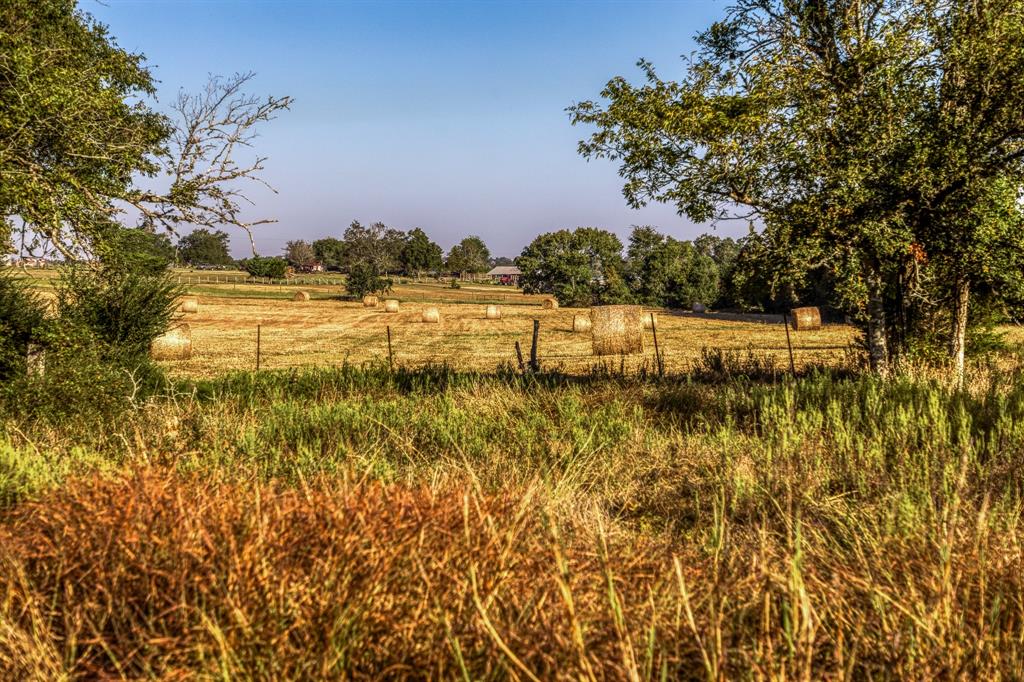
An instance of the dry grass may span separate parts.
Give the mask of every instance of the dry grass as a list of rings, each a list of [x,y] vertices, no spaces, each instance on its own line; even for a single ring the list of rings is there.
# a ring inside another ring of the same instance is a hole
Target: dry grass
[[[954,515],[940,554],[927,538],[891,536],[842,548],[796,526],[786,530],[766,520],[735,528],[721,518],[702,546],[578,526],[550,518],[530,488],[490,494],[456,489],[433,491],[419,486],[322,480],[289,490],[272,485],[233,485],[154,470],[113,479],[84,478],[35,503],[23,504],[0,521],[0,671],[18,678],[133,678],[318,679],[327,678],[644,680],[689,678],[862,679],[879,676],[909,679],[1017,677],[1022,672],[1020,603],[1024,572],[1012,532],[979,533],[980,524]],[[978,562],[979,553],[1009,560]],[[985,595],[1012,599],[1001,607]]]
[[[387,353],[386,327],[390,325],[396,362],[406,367],[445,362],[464,369],[489,371],[504,363],[514,361],[514,344],[516,340],[528,348],[534,319],[540,320],[540,356],[545,367],[586,373],[601,362],[592,356],[589,336],[573,333],[573,317],[588,314],[585,309],[546,310],[533,306],[504,305],[500,319],[485,319],[477,305],[405,303],[399,313],[386,314],[379,308],[366,309],[359,303],[315,299],[299,308],[285,300],[204,296],[200,312],[190,316],[195,348],[191,360],[171,363],[168,367],[177,376],[214,376],[230,370],[249,369],[255,366],[256,325],[262,325],[262,367],[272,368],[386,361]],[[668,372],[687,371],[700,357],[704,346],[774,356],[780,366],[788,366],[785,331],[781,322],[769,324],[672,311],[658,311],[658,339]],[[797,366],[841,361],[856,333],[850,326],[830,325],[818,331],[803,333],[793,339]],[[646,354],[625,358],[627,370],[653,364],[653,345],[648,337]],[[418,324],[425,307],[438,307],[442,322],[430,325]]]

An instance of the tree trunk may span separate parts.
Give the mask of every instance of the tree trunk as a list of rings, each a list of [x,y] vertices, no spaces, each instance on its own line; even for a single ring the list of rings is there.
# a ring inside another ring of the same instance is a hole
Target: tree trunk
[[[884,378],[889,375],[889,357],[887,343],[886,314],[882,290],[881,278],[876,272],[868,276],[868,291],[869,295],[867,307],[868,313],[868,323],[867,338],[871,371]]]
[[[962,275],[957,277],[954,286],[950,353],[954,371],[954,375],[957,386],[962,386],[964,381],[966,332],[968,319],[968,307],[970,288],[970,283],[967,277]]]

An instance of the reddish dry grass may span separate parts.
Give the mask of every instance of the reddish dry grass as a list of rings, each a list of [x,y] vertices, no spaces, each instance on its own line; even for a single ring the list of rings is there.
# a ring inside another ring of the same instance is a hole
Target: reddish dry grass
[[[858,543],[845,549],[808,537],[802,550],[767,530],[721,528],[727,539],[720,550],[692,545],[671,556],[667,543],[552,526],[529,491],[495,495],[326,480],[297,489],[217,483],[150,470],[126,478],[77,480],[41,501],[16,507],[0,524],[0,668],[8,678],[109,677],[309,679],[314,678],[502,679],[809,678],[1020,678],[1024,582],[1015,529],[997,537],[979,537],[968,523],[951,535],[946,549],[915,538]]]

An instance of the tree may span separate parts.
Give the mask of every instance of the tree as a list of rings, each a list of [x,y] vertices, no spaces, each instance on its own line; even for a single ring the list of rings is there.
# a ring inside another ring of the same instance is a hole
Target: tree
[[[297,269],[306,271],[311,270],[317,261],[315,253],[311,245],[303,240],[287,241],[285,252],[285,258],[291,266]]]
[[[477,236],[470,236],[465,238],[451,248],[447,258],[447,267],[449,271],[461,274],[487,272],[491,253],[481,238]]]
[[[495,257],[491,257],[489,263],[491,268],[503,266],[510,266],[514,265],[514,259],[509,257],[503,256],[499,256]]]
[[[384,293],[391,290],[393,282],[381,274],[372,263],[364,262],[354,264],[351,268],[345,283],[346,290],[349,295],[360,297],[370,294]]]
[[[181,237],[178,243],[179,260],[191,266],[218,266],[231,265],[233,261],[228,250],[229,235],[221,230],[211,231],[205,228],[197,228],[190,233]]]
[[[523,251],[515,262],[522,271],[522,286],[525,293],[545,293],[554,295],[562,305],[583,306],[603,302],[606,295],[618,301],[622,298],[622,288],[615,286],[622,277],[622,244],[613,233],[595,228],[578,228],[574,231],[564,230],[539,235]]]
[[[288,263],[285,259],[277,257],[263,257],[255,256],[240,262],[241,267],[252,277],[262,277],[274,279],[281,279],[285,277],[287,272]]]
[[[674,307],[690,307],[697,302],[711,303],[717,299],[719,287],[719,268],[710,256],[703,253],[691,242],[681,241],[659,234],[650,226],[634,227],[627,253],[627,280],[637,299],[648,305]]]
[[[414,273],[418,279],[423,271],[438,271],[443,263],[443,252],[440,246],[430,240],[424,231],[419,228],[415,228],[408,233],[401,254],[401,263],[403,271],[408,275]]]
[[[340,269],[344,260],[344,242],[335,238],[324,238],[313,241],[312,246],[316,259],[320,261],[323,266],[326,270],[336,270]]]
[[[398,270],[401,266],[401,254],[404,243],[404,235],[401,231],[388,227],[380,221],[364,227],[359,221],[353,221],[344,233],[344,267],[349,270],[361,263],[370,263],[379,274]]]
[[[699,38],[700,49],[682,82],[662,81],[651,65],[641,62],[648,82],[638,88],[617,77],[602,91],[607,107],[586,101],[571,109],[574,123],[595,125],[598,130],[579,146],[584,156],[620,159],[625,195],[632,205],[664,200],[697,221],[730,217],[760,218],[780,277],[826,265],[836,278],[838,295],[864,313],[871,366],[885,374],[908,346],[922,302],[930,297],[922,267],[935,256],[961,269],[937,278],[959,281],[956,300],[963,300],[962,329],[970,287],[979,274],[969,258],[959,258],[986,233],[980,222],[963,220],[964,211],[979,201],[988,202],[984,188],[1001,179],[1020,188],[1024,150],[1024,55],[1016,48],[1024,39],[1020,0],[985,0],[969,3],[914,2],[910,0],[786,0],[742,0]]]
[[[113,234],[104,240],[100,255],[101,262],[109,268],[124,271],[131,271],[148,275],[158,275],[166,272],[175,260],[176,252],[168,236],[164,233],[156,233],[140,228],[126,228],[116,227]]]
[[[9,244],[15,227],[28,251],[49,244],[70,260],[95,251],[111,233],[111,224],[125,221],[131,211],[145,228],[155,231],[186,225],[235,225],[247,229],[264,221],[247,222],[241,218],[240,204],[246,203],[240,182],[259,181],[264,158],[247,165],[236,162],[235,151],[252,143],[254,128],[290,105],[289,97],[258,100],[242,93],[252,74],[211,80],[207,90],[198,96],[180,95],[172,118],[154,111],[146,102],[154,93],[153,79],[142,56],[119,49],[106,28],[76,8],[75,0],[11,0],[0,5],[0,143],[0,244]],[[149,175],[144,188],[135,181]]]

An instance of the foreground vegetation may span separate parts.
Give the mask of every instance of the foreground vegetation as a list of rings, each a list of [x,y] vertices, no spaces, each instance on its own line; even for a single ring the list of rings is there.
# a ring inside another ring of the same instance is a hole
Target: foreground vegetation
[[[376,367],[232,374],[210,381],[184,381],[113,419],[108,414],[4,419],[0,447],[0,667],[7,677],[255,677],[392,676],[476,679],[822,677],[1019,677],[1024,673],[1021,529],[1024,393],[1019,371],[977,372],[964,392],[924,377],[883,381],[856,373],[810,369],[798,380],[772,380],[756,359],[710,353],[694,374],[661,381],[596,373],[589,376],[476,374],[437,368],[392,372]]]

